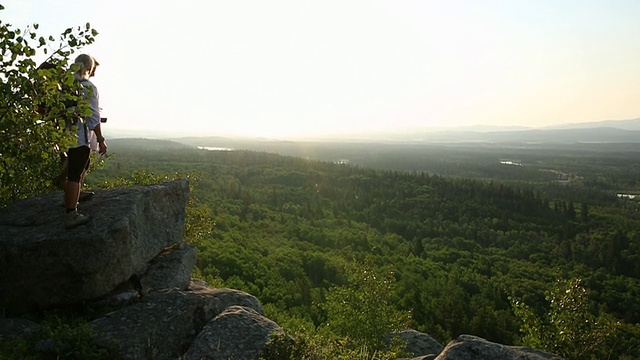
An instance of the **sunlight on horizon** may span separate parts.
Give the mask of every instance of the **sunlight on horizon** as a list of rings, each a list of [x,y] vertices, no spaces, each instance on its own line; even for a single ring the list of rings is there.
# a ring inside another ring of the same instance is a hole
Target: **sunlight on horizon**
[[[22,29],[29,23],[40,23],[42,35],[59,34],[67,27],[91,23],[99,32],[96,43],[85,49],[102,63],[95,78],[108,126],[117,129],[146,129],[179,133],[239,133],[257,137],[308,136],[336,133],[360,133],[480,125],[541,127],[545,125],[640,117],[640,66],[640,47],[635,37],[640,31],[640,3],[619,0],[600,3],[544,1],[367,1],[307,3],[287,1],[241,3],[197,1],[88,2],[71,0],[65,2],[5,0],[2,19]]]

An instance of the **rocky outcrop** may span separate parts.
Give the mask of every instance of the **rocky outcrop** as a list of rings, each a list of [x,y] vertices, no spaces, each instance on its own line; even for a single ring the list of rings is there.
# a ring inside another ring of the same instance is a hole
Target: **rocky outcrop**
[[[231,306],[208,323],[200,333],[184,356],[184,360],[242,359],[256,359],[261,356],[272,333],[282,331],[276,323],[268,319],[253,309],[241,306]]]
[[[149,268],[144,273],[144,277],[142,277],[139,285],[142,293],[146,294],[165,289],[185,289],[189,285],[192,272],[196,262],[197,252],[194,247],[183,243],[181,243],[165,250],[150,262]]]
[[[429,335],[412,329],[408,329],[393,334],[390,336],[402,338],[406,343],[405,350],[410,353],[417,356],[434,355],[433,358],[443,350],[443,345],[434,339]]]
[[[56,358],[51,349],[59,348],[53,339],[41,339],[46,332],[37,322],[14,316],[29,312],[77,307],[91,310],[108,308],[114,310],[87,323],[94,347],[107,351],[118,359],[182,359],[188,351],[193,358],[227,359],[234,355],[249,359],[258,357],[266,345],[272,330],[280,329],[278,325],[265,317],[262,305],[254,296],[232,289],[214,289],[201,281],[190,279],[196,260],[196,249],[182,240],[189,183],[183,180],[148,186],[138,186],[109,190],[98,190],[91,201],[81,204],[81,211],[93,217],[90,223],[71,230],[64,229],[62,218],[64,212],[61,193],[54,193],[22,201],[0,210],[0,341],[13,338],[38,339],[33,348],[45,358]],[[214,343],[215,351],[208,350]]]
[[[241,305],[257,314],[263,314],[262,307],[256,298],[248,294],[229,289],[214,289],[199,284],[184,291],[172,289],[151,294],[140,301],[92,321],[89,325],[96,335],[94,343],[100,347],[108,349],[126,359],[175,359],[196,345],[191,345],[196,337],[204,338],[207,342],[217,338],[216,332],[207,332],[203,335],[203,328],[215,321],[209,321],[231,307]],[[243,328],[242,324],[231,324],[224,331],[233,330],[234,326]],[[258,346],[264,345],[265,341],[253,343]],[[234,343],[222,349],[233,348]]]
[[[188,197],[188,184],[185,180],[150,186],[140,186],[98,191],[92,200],[81,205],[81,210],[93,218],[88,224],[69,230],[63,227],[64,208],[62,204],[62,193],[52,193],[44,196],[27,199],[0,210],[0,308],[4,308],[6,314],[13,315],[28,311],[68,306],[103,296],[148,267],[151,260],[169,246],[181,242],[185,220],[185,210]]]
[[[210,288],[206,283],[190,278],[196,261],[196,250],[182,239],[188,190],[187,181],[176,181],[163,184],[98,191],[91,201],[82,205],[81,211],[94,217],[91,222],[72,230],[65,230],[62,223],[63,207],[60,193],[25,200],[0,210],[0,342],[14,338],[33,339],[33,351],[45,358],[57,358],[52,349],[60,348],[38,322],[26,319],[37,319],[37,313],[22,317],[15,316],[27,312],[81,305],[82,310],[89,308],[93,318],[87,325],[91,335],[90,342],[96,349],[106,351],[116,359],[258,359],[263,353],[272,334],[286,335],[276,323],[266,318],[262,306],[256,297],[238,290]],[[527,348],[501,345],[468,335],[462,335],[444,347],[429,335],[411,329],[389,335],[405,339],[407,351],[419,357],[413,359],[463,360],[470,359],[526,360],[561,359],[554,355]]]
[[[508,346],[490,342],[484,339],[470,335],[461,335],[449,343],[445,348],[435,359],[438,360],[562,360],[562,358],[552,354],[529,348],[524,347]]]
[[[19,318],[11,318],[7,319],[0,319],[0,340],[4,338],[10,338],[15,336],[28,337],[33,337],[40,334],[42,330],[38,323],[34,322],[30,320]]]

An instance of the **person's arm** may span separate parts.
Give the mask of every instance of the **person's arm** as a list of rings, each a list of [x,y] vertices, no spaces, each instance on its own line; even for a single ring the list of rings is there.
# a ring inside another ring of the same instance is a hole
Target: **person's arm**
[[[102,133],[100,124],[97,125],[97,126],[93,128],[93,130],[96,136],[98,142],[99,148],[98,150],[99,154],[104,155],[107,151],[107,146],[106,141]]]
[[[107,151],[107,145],[104,137],[101,130],[100,121],[100,117],[99,96],[97,88],[95,86],[91,86],[92,89],[89,100],[90,100],[90,107],[92,112],[91,116],[88,117],[87,122],[90,130],[92,130],[95,134],[98,142],[99,148],[98,150],[99,154],[104,155]]]

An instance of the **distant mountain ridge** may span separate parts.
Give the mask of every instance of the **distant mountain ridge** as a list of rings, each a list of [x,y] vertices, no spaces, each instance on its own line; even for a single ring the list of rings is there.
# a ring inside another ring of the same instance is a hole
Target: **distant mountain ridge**
[[[580,123],[575,123],[555,125],[545,127],[545,129],[555,130],[556,129],[589,129],[606,127],[607,128],[614,128],[623,130],[640,131],[640,117],[635,119],[619,120],[606,120],[594,122]]]
[[[360,133],[338,135],[333,137],[327,135],[297,139],[263,139],[254,137],[213,134],[182,134],[154,132],[144,134],[145,138],[151,139],[184,140],[188,138],[206,138],[217,137],[221,139],[236,139],[264,141],[323,141],[391,142],[408,142],[412,143],[431,142],[481,142],[506,143],[640,143],[640,118],[624,120],[612,120],[554,125],[540,128],[536,128],[521,126],[491,126],[479,125],[451,128],[445,128],[437,129],[425,127],[421,129],[395,129],[391,131],[370,131],[364,130]],[[133,137],[130,131],[115,129],[109,129],[110,136],[114,138],[128,138]]]
[[[485,126],[476,126],[448,129],[435,132],[418,132],[411,135],[412,141],[437,142],[471,142],[475,141],[482,142],[505,143],[640,143],[640,118],[625,120],[607,120],[595,122],[591,122],[555,125],[541,128]],[[398,138],[394,140],[402,140]]]
[[[422,139],[424,141],[444,141],[449,142],[472,141],[482,141],[500,143],[511,143],[515,142],[520,143],[640,143],[640,130],[627,130],[611,127],[596,127],[594,128],[550,129],[538,129],[515,131],[470,132],[452,131],[426,134]]]

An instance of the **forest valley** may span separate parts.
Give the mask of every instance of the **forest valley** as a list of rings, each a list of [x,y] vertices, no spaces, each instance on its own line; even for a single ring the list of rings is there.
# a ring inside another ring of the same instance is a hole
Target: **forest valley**
[[[429,334],[443,344],[461,334],[473,334],[495,342],[541,348],[571,358],[640,359],[640,201],[616,195],[640,193],[640,150],[623,146],[600,151],[506,148],[438,147],[401,147],[372,150],[368,156],[363,144],[351,153],[338,153],[334,145],[331,156],[352,159],[348,164],[322,157],[296,156],[249,150],[207,151],[162,140],[111,140],[114,155],[86,177],[89,187],[145,178],[191,177],[192,189],[186,233],[198,249],[197,276],[213,285],[239,289],[254,295],[263,303],[268,316],[290,331],[319,331],[341,322],[335,318],[335,290],[375,291],[363,285],[377,275],[385,287],[384,297],[401,325]],[[360,324],[342,324],[335,332],[352,330],[367,322],[367,314],[359,314]],[[371,311],[375,299],[361,294],[362,312]],[[354,281],[354,271],[374,274]]]

